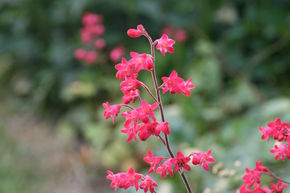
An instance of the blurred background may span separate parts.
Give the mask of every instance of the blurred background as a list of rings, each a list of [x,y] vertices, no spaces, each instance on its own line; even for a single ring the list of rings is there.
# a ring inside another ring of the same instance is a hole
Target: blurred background
[[[162,96],[165,107],[166,118],[170,121],[172,133],[170,139],[175,151],[180,149],[189,152],[195,150],[206,151],[212,147],[216,163],[209,172],[197,167],[187,174],[195,193],[233,193],[241,186],[245,167],[253,168],[256,161],[260,160],[284,179],[290,179],[290,163],[277,161],[269,151],[275,141],[261,141],[258,126],[262,126],[278,117],[290,123],[290,0],[258,0],[254,1],[226,0],[207,1],[203,0],[121,0],[0,0],[0,192],[7,193],[92,193],[113,192],[106,178],[106,170],[125,171],[131,166],[144,173],[148,167],[142,160],[148,149],[152,149],[158,155],[168,155],[162,145],[154,137],[146,142],[126,143],[126,135],[121,133],[123,118],[117,118],[117,125],[112,125],[111,120],[104,120],[102,102],[119,103],[122,95],[119,89],[119,82],[115,77],[114,66],[123,54],[127,58],[130,51],[149,52],[149,46],[145,38],[131,39],[126,34],[127,29],[142,23],[155,40],[159,38],[162,32],[166,32],[176,41],[174,54],[168,54],[164,58],[158,51],[157,56],[157,75],[166,77],[174,68],[185,79],[192,78],[196,87],[190,97],[166,94]],[[159,184],[158,192],[166,193],[185,192],[181,179],[177,176],[163,180],[157,176],[153,176]],[[95,13],[103,17],[95,36],[91,37],[85,32],[82,17],[85,12]],[[142,72],[140,79],[151,84],[150,76]],[[85,59],[82,54],[84,50],[89,53]],[[265,177],[266,183],[273,179]],[[129,188],[128,193],[135,191]],[[150,99],[143,93],[144,98]]]

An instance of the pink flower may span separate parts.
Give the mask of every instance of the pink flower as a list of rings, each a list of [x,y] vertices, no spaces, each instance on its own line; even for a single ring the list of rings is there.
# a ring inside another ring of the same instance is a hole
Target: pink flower
[[[156,173],[160,174],[162,178],[165,178],[167,175],[168,173],[172,178],[173,174],[173,171],[171,165],[171,159],[167,159],[166,161],[157,168]]]
[[[271,188],[272,186],[273,192],[278,193],[282,193],[284,188],[285,188],[289,185],[285,184],[283,184],[280,180],[277,184],[271,183],[270,184]]]
[[[136,133],[137,135],[138,129],[138,125],[134,126],[125,125],[125,128],[121,130],[122,133],[126,133],[128,135],[127,142],[130,142],[133,138],[135,142],[137,142]]]
[[[149,122],[151,121],[147,122],[141,125],[139,130],[138,135],[140,139],[140,140],[144,141],[146,140],[152,135],[158,136],[160,132],[160,131],[156,129],[158,124],[157,122]]]
[[[209,170],[209,165],[207,165],[215,162],[215,160],[211,155],[211,148],[209,151],[204,153],[204,152],[193,153],[192,164],[197,165],[199,164],[201,166],[207,171]]]
[[[124,172],[115,174],[109,170],[107,171],[108,175],[107,174],[107,179],[111,180],[111,182],[110,186],[115,189],[115,192],[119,186],[119,188],[127,189],[132,186],[135,186],[136,191],[138,190],[139,186],[138,184],[140,180],[143,176],[142,174],[136,173],[131,167],[126,174],[126,172]]]
[[[175,41],[171,39],[170,40],[166,34],[163,34],[160,39],[155,40],[157,41],[156,49],[157,48],[161,52],[164,57],[166,52],[173,53],[174,51],[173,45],[175,44]]]
[[[191,95],[190,90],[194,88],[195,87],[193,83],[192,82],[191,83],[192,79],[190,79],[186,81],[183,80],[185,79],[180,78],[175,70],[173,70],[170,75],[169,77],[162,77],[163,85],[162,84],[163,94],[164,94],[168,91],[172,94],[177,93],[179,93],[178,94],[182,92],[185,96],[189,96]]]
[[[156,119],[154,115],[154,111],[158,106],[158,104],[156,103],[151,104],[153,105],[148,104],[147,101],[143,100],[141,101],[141,105],[138,109],[139,115],[139,119],[143,122],[148,122],[150,117],[154,121],[156,121]]]
[[[171,134],[170,133],[170,130],[168,122],[159,122],[158,127],[157,125],[157,129],[167,135]]]
[[[138,80],[131,77],[125,77],[125,80],[120,83],[121,89],[123,93],[129,92],[129,91],[133,90],[138,89],[141,84],[140,83]]]
[[[178,95],[181,91],[181,85],[183,85],[184,80],[182,78],[178,77],[178,73],[174,70],[173,70],[170,75],[169,77],[162,77],[163,85],[163,94],[165,94],[168,90],[171,94],[178,93]]]
[[[263,128],[264,127],[259,127],[259,129],[263,134],[261,137],[262,140],[267,139],[268,143],[269,141],[270,136],[274,135],[273,134],[273,129],[271,127],[267,127]]]
[[[144,54],[140,54],[135,52],[130,52],[130,56],[133,58],[129,61],[134,64],[137,72],[138,72],[143,69],[144,70],[152,71],[153,69],[153,60],[151,55],[143,53]]]
[[[157,183],[149,176],[147,175],[143,181],[141,182],[140,187],[140,188],[144,190],[145,193],[147,193],[147,192],[149,189],[151,193],[154,193],[154,187],[157,187]]]
[[[138,24],[137,29],[128,29],[127,34],[128,36],[132,38],[136,38],[142,36],[144,34],[145,30],[143,26],[144,25],[139,25]]]
[[[275,160],[282,159],[284,161],[285,161],[286,151],[287,148],[286,144],[283,144],[279,146],[277,145],[276,145],[269,151],[274,154],[275,154]]]
[[[88,51],[86,54],[84,59],[85,61],[86,62],[90,64],[92,64],[96,62],[97,58],[97,53],[94,51]]]
[[[178,150],[176,157],[171,159],[171,163],[174,164],[174,171],[176,172],[180,170],[182,168],[183,168],[188,171],[192,170],[191,169],[189,165],[187,164],[190,160],[190,157],[184,157],[183,153],[179,151]]]
[[[86,28],[83,28],[80,33],[81,39],[84,44],[86,44],[90,42],[92,40],[93,36],[91,32]]]
[[[124,104],[128,104],[135,101],[140,95],[140,91],[137,89],[133,90],[131,90],[127,92],[125,92],[123,98],[122,96],[122,100]]]
[[[127,111],[122,113],[121,115],[123,118],[124,116],[126,120],[125,121],[124,126],[126,127],[132,124],[132,122],[135,127],[137,124],[138,119],[139,115],[139,114],[137,110],[130,110],[132,111]]]
[[[194,88],[195,86],[192,82],[192,78],[190,78],[190,79],[182,83],[184,84],[181,86],[181,89],[184,95],[186,96],[190,96],[191,94],[190,90]]]
[[[110,59],[114,62],[116,62],[120,60],[121,58],[125,53],[125,48],[122,46],[117,46],[113,48],[110,52]]]
[[[279,141],[281,141],[286,140],[287,136],[288,134],[289,136],[290,130],[290,125],[288,123],[284,122],[281,121],[280,118],[275,118],[277,119],[273,122],[268,123],[268,127],[269,127],[273,129],[273,138]]]
[[[154,172],[156,168],[160,163],[163,159],[162,157],[158,156],[153,156],[151,151],[150,150],[147,152],[147,156],[144,157],[144,161],[149,164],[150,164],[150,168],[148,172],[148,174],[152,173],[153,170]]]
[[[121,105],[113,105],[109,106],[111,105],[107,102],[103,103],[103,105],[104,109],[105,107],[104,115],[106,119],[111,118],[112,118],[112,122],[115,123],[115,119],[119,112],[121,107]]]
[[[106,43],[104,39],[97,39],[94,44],[95,48],[100,50],[104,48],[106,45]]]
[[[130,77],[134,78],[138,75],[136,75],[135,66],[133,63],[129,62],[124,58],[122,58],[121,63],[119,63],[115,65],[115,69],[119,71],[116,73],[116,77],[119,79],[125,79],[125,77]]]
[[[103,17],[101,15],[90,13],[85,13],[82,18],[82,23],[85,25],[95,25],[99,23],[103,22]]]
[[[134,184],[136,191],[137,191],[139,187],[139,184],[138,184],[143,175],[135,172],[134,169],[133,169],[130,167],[127,173],[127,176],[126,177],[130,184],[130,186],[133,186]]]
[[[78,60],[84,60],[85,56],[86,58],[86,52],[87,54],[86,50],[82,49],[83,48],[78,48],[74,53],[75,58]]]
[[[187,38],[187,34],[185,30],[181,29],[180,29],[176,31],[175,36],[176,40],[180,42],[184,42]]]
[[[261,183],[260,178],[260,172],[259,172],[255,170],[251,170],[247,168],[245,169],[246,173],[243,177],[244,182],[250,189],[255,183],[259,184]]]

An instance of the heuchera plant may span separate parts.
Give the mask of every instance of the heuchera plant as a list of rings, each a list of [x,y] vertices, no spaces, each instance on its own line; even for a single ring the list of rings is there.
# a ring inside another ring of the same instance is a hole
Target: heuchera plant
[[[159,50],[164,57],[166,53],[174,53],[174,47],[175,41],[169,38],[167,34],[163,34],[160,39],[153,41],[145,29],[142,25],[138,25],[136,29],[129,29],[127,33],[129,37],[134,38],[145,36],[149,42],[151,49],[151,54],[143,53],[131,52],[129,60],[122,58],[120,63],[114,65],[117,71],[116,77],[122,81],[120,84],[123,95],[122,100],[123,104],[117,104],[111,105],[107,102],[103,103],[105,109],[104,114],[106,119],[111,118],[113,123],[119,114],[125,118],[124,127],[121,132],[127,135],[127,142],[142,140],[140,141],[145,141],[150,137],[155,136],[164,145],[168,152],[170,157],[153,155],[152,151],[148,150],[147,154],[143,160],[150,165],[147,174],[139,174],[131,166],[127,172],[114,173],[108,169],[107,179],[111,181],[111,187],[115,189],[120,188],[127,189],[134,186],[136,190],[143,189],[145,193],[149,191],[155,193],[155,189],[158,185],[152,178],[150,174],[154,172],[164,178],[168,176],[172,177],[176,172],[180,175],[184,183],[188,193],[192,193],[190,185],[185,175],[185,171],[191,171],[191,164],[198,165],[207,171],[209,170],[209,164],[216,162],[211,153],[211,149],[206,152],[193,152],[188,155],[184,155],[180,150],[175,154],[172,150],[169,142],[170,128],[169,124],[165,119],[161,97],[161,93],[182,94],[186,96],[191,96],[191,90],[195,87],[191,79],[183,80],[174,69],[169,76],[162,77],[162,85],[158,84],[155,68],[155,49]],[[246,167],[246,173],[243,178],[244,183],[239,190],[240,193],[282,193],[285,188],[290,183],[278,177],[266,167],[261,165],[261,161],[257,161],[255,169],[251,170]],[[271,136],[280,143],[269,151],[274,154],[276,160],[281,159],[285,162],[285,158],[290,159],[290,124],[277,119],[273,122],[269,123],[267,127],[258,127],[263,134],[261,138],[269,140]],[[155,91],[154,95],[147,85],[138,79],[138,74],[142,69],[151,73]],[[276,183],[270,183],[270,188],[267,186],[262,187],[262,183],[260,177],[263,173],[279,181]],[[139,87],[143,87],[150,96],[154,102],[152,104],[145,100],[141,100]],[[158,110],[161,116],[161,120],[157,120],[154,113]],[[121,108],[127,109],[120,114]],[[129,104],[135,103],[134,107]]]
[[[261,165],[261,161],[257,161],[255,169],[251,170],[248,168],[245,169],[246,173],[243,177],[244,182],[239,191],[241,193],[282,193],[283,191],[290,183],[284,180],[277,176],[266,167]],[[263,128],[264,127],[259,127],[259,129],[262,133],[261,139],[264,140],[265,138],[269,142],[270,137],[277,141],[277,145],[273,146],[275,147],[270,150],[271,153],[275,154],[275,160],[281,159],[285,162],[285,158],[290,159],[290,124],[286,122],[282,122],[279,117],[273,122],[268,123],[267,127]],[[277,180],[278,180],[277,184],[271,182],[270,185],[271,189],[267,186],[262,187],[262,182],[260,178],[261,174],[267,175]]]
[[[128,60],[124,58],[115,67],[117,71],[116,77],[122,81],[120,84],[124,96],[122,98],[123,104],[119,104],[111,105],[107,102],[103,103],[105,109],[104,113],[105,119],[112,118],[113,124],[122,107],[130,110],[123,111],[120,115],[125,118],[124,127],[121,132],[128,135],[127,142],[136,141],[140,140],[145,142],[149,137],[154,136],[166,147],[170,157],[156,156],[149,149],[147,154],[143,160],[150,165],[149,172],[145,175],[138,173],[131,167],[127,172],[114,173],[108,169],[107,179],[111,180],[111,187],[116,189],[121,188],[126,189],[133,186],[136,190],[143,189],[145,193],[149,191],[153,193],[158,185],[149,175],[154,172],[158,174],[163,178],[168,176],[172,177],[175,173],[179,173],[186,187],[188,193],[193,193],[184,172],[192,170],[190,164],[199,165],[207,171],[209,170],[209,164],[214,163],[215,159],[211,155],[211,150],[204,152],[193,152],[188,155],[184,155],[180,150],[175,154],[172,150],[169,142],[170,128],[169,124],[165,119],[160,91],[164,94],[168,92],[172,94],[183,94],[186,96],[191,96],[191,90],[195,87],[191,79],[185,80],[177,75],[179,74],[174,70],[168,77],[162,77],[163,84],[159,85],[157,79],[155,70],[156,66],[155,61],[155,49],[159,50],[164,57],[166,53],[173,53],[175,41],[171,39],[164,33],[160,39],[153,41],[145,29],[142,25],[138,25],[136,29],[129,29],[127,33],[129,37],[134,38],[145,36],[149,42],[151,49],[151,54],[132,52],[130,54],[131,58]],[[154,95],[146,84],[138,80],[138,74],[142,69],[151,73],[155,91]],[[143,87],[151,97],[154,102],[153,104],[141,99],[139,87]],[[161,116],[161,120],[157,120],[155,114],[158,108]],[[135,103],[136,108],[128,104]]]

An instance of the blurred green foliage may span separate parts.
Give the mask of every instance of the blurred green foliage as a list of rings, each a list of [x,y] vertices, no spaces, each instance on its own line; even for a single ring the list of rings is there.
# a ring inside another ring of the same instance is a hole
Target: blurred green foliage
[[[82,14],[86,11],[103,14],[106,31],[104,37],[107,42],[106,55],[114,45],[122,44],[128,51],[149,52],[149,46],[145,39],[131,39],[126,36],[126,30],[142,23],[154,38],[159,38],[162,28],[169,25],[187,30],[188,38],[184,43],[176,42],[174,54],[165,57],[157,53],[157,72],[159,76],[167,75],[175,68],[181,76],[187,78],[192,77],[196,86],[191,97],[164,95],[163,100],[166,105],[166,117],[170,122],[172,130],[171,140],[175,150],[181,148],[189,151],[193,148],[204,150],[212,148],[217,161],[223,164],[225,174],[209,174],[198,168],[188,174],[195,192],[203,192],[207,187],[216,192],[234,192],[241,183],[241,177],[244,167],[253,167],[255,161],[262,159],[267,164],[289,179],[289,164],[274,161],[273,157],[269,152],[271,145],[261,141],[257,127],[263,125],[277,117],[290,122],[290,54],[290,2],[286,0],[229,1],[225,0],[210,1],[200,0],[191,1],[157,0],[97,0],[93,1],[85,0],[5,0],[0,2],[0,84],[2,88],[0,92],[1,100],[6,101],[19,110],[40,113],[56,122],[59,132],[93,148],[92,162],[97,163],[99,168],[99,178],[104,178],[106,168],[125,169],[130,165],[134,165],[141,170],[146,169],[141,157],[149,148],[155,148],[156,152],[166,155],[165,151],[154,138],[149,142],[134,144],[126,144],[124,135],[120,134],[122,120],[118,118],[116,127],[102,117],[102,102],[107,101],[114,103],[120,102],[119,81],[114,78],[114,64],[108,60],[99,65],[87,66],[73,59],[73,51],[81,45],[79,35]],[[165,193],[183,189],[181,180],[177,176],[162,183],[161,188]],[[140,78],[145,82],[151,83],[150,77],[143,73]],[[0,181],[11,179],[1,176]],[[235,173],[225,172],[232,169]],[[94,174],[91,181],[95,179]]]

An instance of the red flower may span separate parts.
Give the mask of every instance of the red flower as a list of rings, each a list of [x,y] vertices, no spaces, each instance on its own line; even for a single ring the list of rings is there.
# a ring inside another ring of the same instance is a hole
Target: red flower
[[[115,119],[119,112],[120,111],[121,105],[115,105],[109,106],[111,105],[107,102],[103,103],[103,105],[104,109],[105,107],[104,115],[106,119],[111,118],[112,118],[112,122],[115,123]]]
[[[120,60],[123,55],[124,55],[126,51],[124,47],[122,46],[117,46],[113,48],[110,52],[110,57],[111,61],[116,62]]]
[[[121,63],[119,63],[115,65],[115,69],[119,71],[116,73],[116,77],[119,79],[125,79],[125,77],[135,77],[133,78],[137,77],[135,69],[135,65],[133,63],[129,62],[124,58],[122,58]]]
[[[138,24],[137,29],[128,29],[127,34],[129,37],[134,38],[142,36],[144,34],[145,30],[143,26],[144,25],[139,25]]]
[[[135,65],[136,71],[137,72],[138,72],[143,69],[144,70],[152,71],[153,69],[153,60],[151,55],[143,53],[141,54],[134,52],[130,52],[130,56],[132,57],[130,60],[131,63]]]
[[[168,173],[172,178],[173,174],[173,171],[171,165],[171,159],[167,159],[166,161],[157,168],[156,173],[160,174],[162,178],[165,178],[167,175]]]
[[[209,170],[209,165],[207,164],[214,163],[215,161],[215,160],[211,155],[211,148],[209,151],[204,153],[204,152],[193,153],[192,164],[197,165],[199,164],[201,166],[207,171]]]
[[[162,81],[164,82],[163,85],[163,94],[164,94],[168,91],[172,94],[176,93],[180,94],[178,93],[182,92],[181,88],[180,88],[184,81],[182,78],[178,77],[178,73],[174,70],[173,70],[170,75],[169,77],[162,77]]]
[[[281,146],[276,145],[269,151],[274,154],[275,154],[275,160],[282,159],[284,162],[285,160],[286,152],[287,148],[286,144],[284,144],[280,145]]]
[[[90,25],[95,25],[99,23],[103,22],[103,17],[101,15],[90,13],[84,13],[84,15],[82,17],[82,23],[87,26]]]
[[[190,160],[190,157],[184,157],[183,153],[179,151],[178,150],[176,157],[171,159],[171,163],[174,164],[174,171],[176,172],[180,170],[182,168],[183,168],[188,171],[192,170],[191,169],[189,165],[187,164]]]
[[[158,106],[158,104],[156,103],[151,104],[153,105],[148,104],[147,101],[143,100],[141,102],[141,106],[137,109],[139,113],[139,119],[143,122],[148,122],[150,117],[151,117],[151,118],[155,123],[156,119],[154,115],[154,111]]]
[[[147,175],[143,181],[141,182],[140,187],[142,190],[143,188],[145,193],[149,190],[147,189],[149,189],[151,193],[154,193],[154,187],[157,187],[157,183],[149,176]]]
[[[157,124],[159,123],[155,122],[149,122],[151,121],[148,122],[141,125],[138,133],[139,138],[143,141],[147,140],[151,135],[153,135],[158,136],[160,132],[160,131],[155,128],[157,128]]]
[[[116,191],[118,187],[126,189],[132,186],[135,186],[136,191],[138,190],[139,186],[138,184],[140,180],[143,176],[142,174],[136,173],[131,167],[126,174],[125,172],[115,174],[109,170],[107,171],[108,175],[107,174],[107,179],[111,180],[111,182],[110,186],[113,188],[115,188],[115,192]]]
[[[159,122],[158,126],[157,127],[158,130],[163,132],[164,134],[169,135],[170,134],[170,130],[168,122]]]
[[[163,94],[164,94],[168,91],[172,94],[176,93],[180,94],[182,92],[185,96],[189,96],[191,95],[190,90],[194,88],[195,87],[193,83],[192,84],[192,79],[190,79],[186,81],[185,82],[183,78],[178,77],[178,73],[174,70],[173,70],[170,75],[169,77],[162,77],[163,85],[162,84]]]
[[[170,40],[166,34],[163,34],[160,39],[155,40],[157,41],[156,49],[157,48],[161,52],[164,57],[166,52],[173,53],[174,51],[173,45],[175,44],[175,41],[171,39]]]
[[[150,164],[150,168],[148,172],[148,174],[152,173],[153,170],[154,172],[156,168],[160,163],[163,159],[161,156],[153,156],[151,151],[150,150],[147,152],[147,156],[144,157],[144,161],[149,164]]]
[[[280,180],[277,184],[271,183],[270,182],[270,186],[272,187],[273,190],[271,191],[277,193],[282,193],[284,188],[285,188],[289,185],[285,184],[283,184]]]
[[[135,142],[137,142],[136,133],[137,135],[138,129],[138,125],[134,126],[131,126],[125,125],[125,128],[121,130],[122,133],[126,133],[128,135],[127,142],[130,142],[133,138]]]

